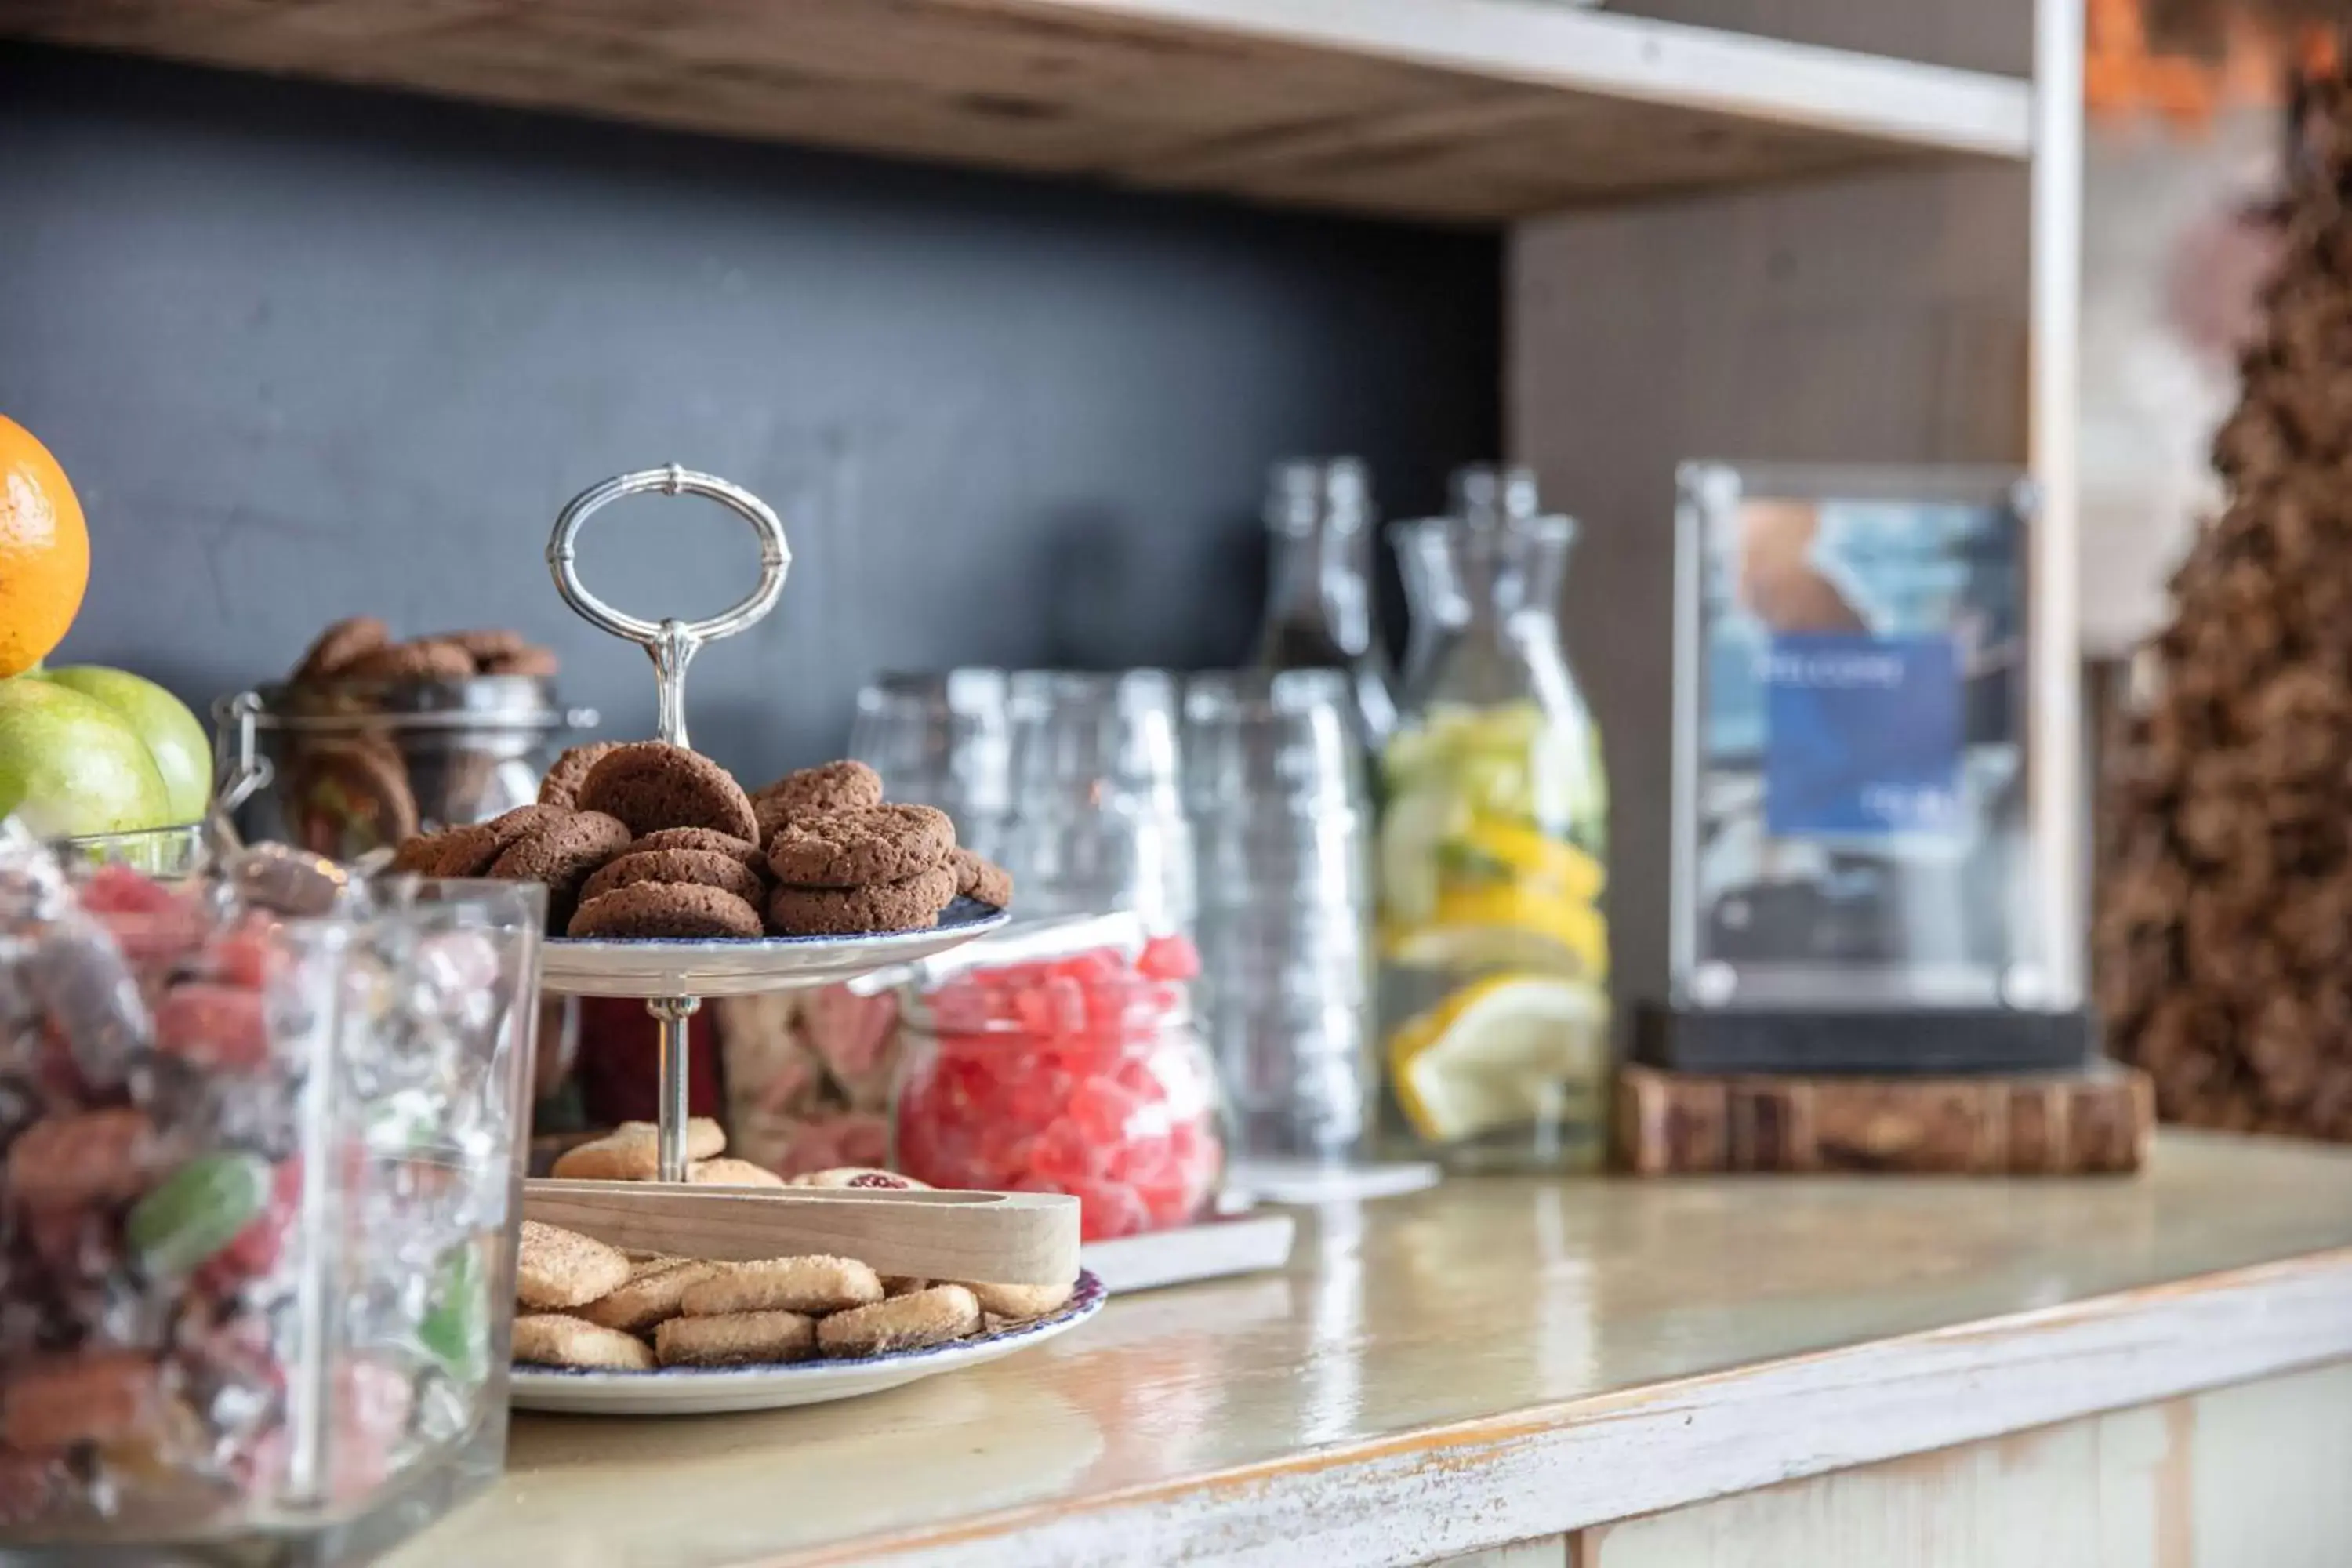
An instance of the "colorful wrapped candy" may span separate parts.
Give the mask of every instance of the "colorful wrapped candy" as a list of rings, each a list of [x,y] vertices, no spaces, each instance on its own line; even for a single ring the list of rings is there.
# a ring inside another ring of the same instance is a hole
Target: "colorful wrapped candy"
[[[363,1531],[386,1489],[436,1464],[494,1474],[505,1443],[504,1327],[516,1215],[518,1112],[533,1020],[540,894],[522,887],[464,895],[406,882],[379,897],[330,864],[269,846],[244,853],[204,879],[164,885],[117,866],[74,879],[43,848],[0,840],[0,1549]]]

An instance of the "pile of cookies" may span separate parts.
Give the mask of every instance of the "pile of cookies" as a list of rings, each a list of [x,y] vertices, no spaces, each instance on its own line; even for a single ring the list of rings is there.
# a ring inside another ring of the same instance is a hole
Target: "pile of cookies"
[[[589,744],[564,752],[546,775],[538,802],[484,823],[409,839],[396,852],[393,868],[441,877],[479,877],[541,881],[550,889],[551,930],[580,938],[720,938],[881,932],[929,928],[960,893],[1002,908],[1012,897],[1010,877],[956,843],[950,819],[930,806],[885,804],[879,775],[860,763],[835,762],[789,773],[753,795],[717,763],[688,748],[646,742]]]
[[[549,1173],[559,1180],[652,1182],[658,1176],[658,1134],[656,1123],[626,1121],[610,1131],[568,1150],[555,1161]],[[723,1155],[727,1138],[717,1121],[696,1116],[688,1122],[686,1139],[689,1184],[782,1187],[787,1184],[780,1174],[752,1162]]]
[[[518,1310],[512,1355],[517,1363],[590,1370],[651,1371],[664,1367],[729,1367],[866,1356],[918,1349],[991,1332],[1055,1311],[1070,1302],[1075,1285],[1050,1287],[929,1280],[883,1276],[858,1259],[817,1255],[730,1263],[626,1252],[574,1232],[529,1220],[523,1223],[517,1272]]]
[[[289,677],[291,685],[470,679],[477,676],[520,676],[551,678],[560,671],[556,654],[509,629],[495,628],[437,634],[395,642],[383,619],[357,616],[332,623],[317,637]]]

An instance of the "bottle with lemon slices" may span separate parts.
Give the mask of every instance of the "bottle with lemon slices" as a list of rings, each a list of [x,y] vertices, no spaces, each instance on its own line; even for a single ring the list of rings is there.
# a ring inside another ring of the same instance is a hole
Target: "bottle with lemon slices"
[[[1606,796],[1598,733],[1561,649],[1555,605],[1575,529],[1570,518],[1540,514],[1525,471],[1476,468],[1456,475],[1454,515],[1398,524],[1391,531],[1413,616],[1400,724],[1381,755],[1385,807],[1379,839],[1381,1020],[1389,1131],[1409,1148],[1463,1170],[1593,1169],[1602,1157],[1609,1064],[1608,936],[1599,902],[1604,883]]]

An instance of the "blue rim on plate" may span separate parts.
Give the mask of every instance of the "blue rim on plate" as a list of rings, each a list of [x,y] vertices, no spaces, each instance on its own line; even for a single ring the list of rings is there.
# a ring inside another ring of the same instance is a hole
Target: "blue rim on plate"
[[[824,1358],[795,1363],[764,1363],[722,1368],[669,1367],[648,1372],[572,1368],[517,1363],[513,1372],[536,1378],[552,1377],[581,1384],[641,1384],[813,1376],[831,1370],[911,1365],[982,1346],[995,1349],[1069,1326],[1094,1315],[1108,1300],[1108,1291],[1092,1272],[1082,1269],[1069,1301],[1054,1312],[997,1330],[918,1349],[850,1357]]]

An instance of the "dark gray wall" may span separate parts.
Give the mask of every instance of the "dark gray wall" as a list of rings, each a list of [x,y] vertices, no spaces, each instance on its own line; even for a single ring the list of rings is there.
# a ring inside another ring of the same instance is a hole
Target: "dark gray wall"
[[[555,509],[595,479],[673,459],[736,479],[783,511],[796,558],[781,608],[755,633],[704,653],[691,688],[697,742],[748,773],[835,751],[857,683],[877,668],[962,662],[1212,665],[1244,655],[1263,570],[1253,513],[1264,464],[1294,450],[1361,451],[1396,509],[1433,505],[1447,466],[1497,444],[1499,252],[1495,239],[934,170],[22,47],[0,49],[0,409],[35,430],[73,474],[93,526],[95,563],[88,605],[59,658],[138,668],[197,700],[283,670],[324,619],[371,610],[409,633],[507,623],[553,644],[567,659],[566,695],[604,708],[609,733],[651,728],[650,674],[642,655],[572,620],[551,592],[541,558]],[[625,608],[696,615],[733,599],[752,571],[749,532],[698,502],[647,500],[598,518],[582,544],[588,578]]]

